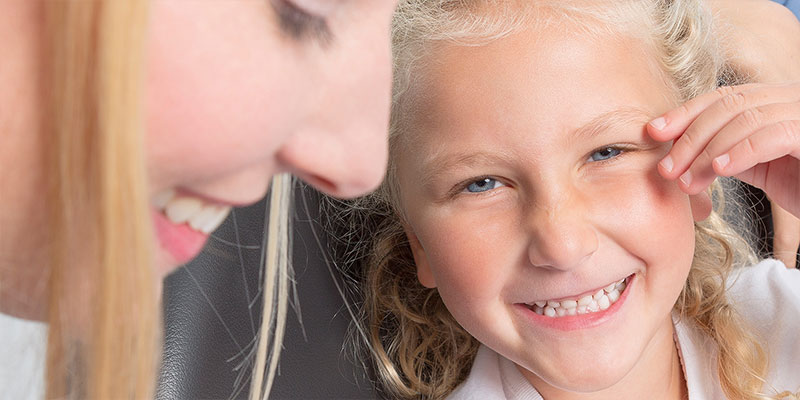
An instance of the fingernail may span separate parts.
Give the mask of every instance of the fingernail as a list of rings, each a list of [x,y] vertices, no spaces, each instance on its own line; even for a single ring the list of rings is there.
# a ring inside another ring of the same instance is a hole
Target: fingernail
[[[720,171],[724,169],[728,164],[730,160],[730,156],[726,153],[724,154],[719,156],[715,158],[713,162],[715,163]]]
[[[679,178],[682,183],[687,187],[689,187],[691,183],[692,177],[691,172],[689,171],[687,171]]]
[[[662,130],[666,127],[667,123],[666,119],[662,116],[650,121],[650,125],[653,127],[658,130]]]
[[[663,169],[667,172],[672,172],[673,166],[673,161],[670,155],[668,155],[662,159],[659,163]]]

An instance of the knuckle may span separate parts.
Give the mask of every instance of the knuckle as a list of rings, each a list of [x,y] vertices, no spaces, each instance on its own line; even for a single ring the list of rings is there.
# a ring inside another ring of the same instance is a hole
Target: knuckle
[[[743,108],[746,103],[747,105],[747,99],[745,94],[741,92],[734,92],[729,94],[722,97],[721,102],[723,109],[729,112],[737,112]]]
[[[723,98],[727,96],[731,95],[735,93],[735,87],[733,86],[720,86],[715,89],[715,91],[718,95],[719,98]]]
[[[708,148],[707,147],[703,149],[700,154],[697,158],[698,160],[707,161],[712,159],[711,155]]]
[[[694,140],[692,132],[688,131],[683,134],[680,138],[675,144],[673,150],[679,152],[682,154],[686,152],[694,146]]]
[[[777,123],[777,125],[780,134],[782,134],[789,139],[794,142],[800,142],[800,121],[796,120],[785,120]]]
[[[742,112],[740,116],[737,119],[738,122],[743,128],[751,130],[755,130],[760,127],[763,123],[765,119],[764,111],[757,107],[755,108],[749,108]]]
[[[756,146],[752,139],[753,138],[749,136],[742,141],[743,151],[747,154],[755,154],[756,150]]]

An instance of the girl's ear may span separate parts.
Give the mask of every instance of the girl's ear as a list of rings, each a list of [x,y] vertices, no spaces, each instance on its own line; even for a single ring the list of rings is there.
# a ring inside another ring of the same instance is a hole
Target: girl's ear
[[[416,266],[418,279],[422,285],[428,288],[435,288],[436,286],[435,280],[427,262],[426,254],[417,237],[413,232],[411,228],[404,224],[404,230],[409,242]]]
[[[694,221],[699,222],[707,218],[710,214],[712,210],[712,202],[707,192],[704,191],[695,195],[690,195],[689,198]]]

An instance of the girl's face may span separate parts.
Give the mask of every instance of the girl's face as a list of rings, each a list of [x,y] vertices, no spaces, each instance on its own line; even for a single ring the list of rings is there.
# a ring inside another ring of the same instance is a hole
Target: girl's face
[[[648,138],[644,123],[675,105],[666,81],[646,58],[647,49],[637,42],[610,35],[592,40],[577,35],[528,30],[481,47],[446,47],[430,56],[438,62],[425,71],[430,83],[418,98],[417,109],[426,110],[411,123],[411,131],[397,155],[398,177],[409,237],[422,285],[436,288],[455,319],[478,340],[519,365],[524,374],[545,397],[561,391],[582,392],[614,390],[647,374],[647,368],[672,357],[674,350],[670,312],[686,280],[694,251],[693,202],[673,184],[659,177],[655,166],[669,148]]]
[[[389,22],[395,1],[349,0],[267,0],[189,1],[157,0],[152,3],[148,46],[146,150],[156,229],[170,265],[186,262],[198,253],[209,233],[221,223],[231,206],[251,204],[265,195],[271,175],[288,171],[333,196],[350,197],[366,193],[379,183],[385,170],[390,80]]]

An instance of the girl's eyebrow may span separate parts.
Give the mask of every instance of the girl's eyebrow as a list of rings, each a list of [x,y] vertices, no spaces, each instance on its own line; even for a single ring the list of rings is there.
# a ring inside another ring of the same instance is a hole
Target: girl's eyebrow
[[[638,124],[645,130],[646,123],[656,117],[652,113],[637,107],[623,107],[605,112],[597,116],[576,130],[574,134],[574,139],[581,141],[590,139],[598,134]]]
[[[575,130],[572,138],[575,142],[588,140],[601,133],[608,132],[639,124],[644,129],[646,123],[655,117],[652,113],[636,107],[621,107],[598,115],[582,126]],[[422,162],[422,169],[421,185],[426,186],[430,185],[441,172],[476,164],[496,164],[503,163],[510,158],[502,153],[476,152],[456,152],[452,153],[438,154]]]
[[[475,164],[496,164],[501,163],[508,158],[502,154],[482,152],[470,153],[457,152],[435,156],[430,159],[423,162],[421,168],[423,172],[421,179],[421,183],[426,186],[430,184],[441,172]]]

